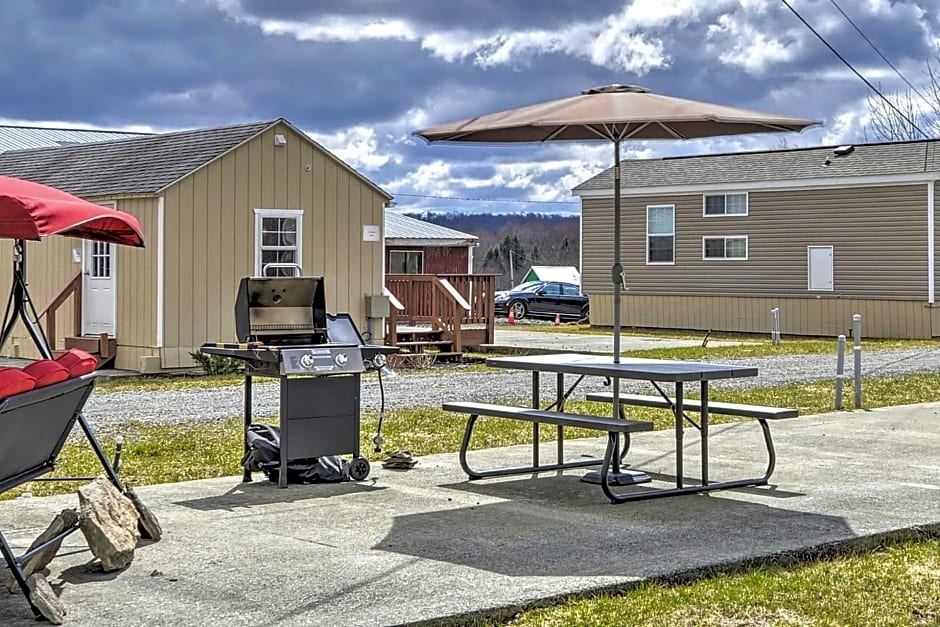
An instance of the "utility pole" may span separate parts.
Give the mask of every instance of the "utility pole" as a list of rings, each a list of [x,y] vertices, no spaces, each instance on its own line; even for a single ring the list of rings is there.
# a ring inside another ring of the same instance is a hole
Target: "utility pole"
[[[513,252],[510,247],[509,254],[509,268],[510,272],[511,286],[515,286],[514,275]]]

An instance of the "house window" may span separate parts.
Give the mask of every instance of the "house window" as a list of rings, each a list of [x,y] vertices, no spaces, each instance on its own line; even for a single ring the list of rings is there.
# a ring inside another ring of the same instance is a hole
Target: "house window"
[[[388,272],[394,274],[423,274],[423,251],[393,251],[389,251],[389,267]]]
[[[735,193],[708,195],[704,195],[704,216],[726,216],[733,215],[746,216],[748,213],[748,192]]]
[[[302,228],[303,210],[281,210],[255,209],[255,276],[293,276],[302,274]]]
[[[808,290],[813,291],[833,291],[833,246],[808,246]]]
[[[747,260],[748,256],[748,240],[747,236],[723,236],[719,237],[703,237],[703,260]]]
[[[674,205],[647,206],[647,264],[673,264],[675,257],[675,209]]]

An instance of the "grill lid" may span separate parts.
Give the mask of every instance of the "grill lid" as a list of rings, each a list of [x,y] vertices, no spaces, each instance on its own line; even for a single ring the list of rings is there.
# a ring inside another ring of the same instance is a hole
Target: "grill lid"
[[[235,305],[236,333],[239,342],[260,341],[270,345],[285,344],[320,344],[326,341],[327,321],[323,277],[245,277],[241,279]]]

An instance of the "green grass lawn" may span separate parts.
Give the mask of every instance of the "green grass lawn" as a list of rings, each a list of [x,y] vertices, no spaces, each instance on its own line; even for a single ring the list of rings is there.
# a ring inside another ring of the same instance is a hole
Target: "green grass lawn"
[[[864,627],[895,626],[899,627],[940,625],[940,539],[933,538],[887,545],[870,551],[786,566],[772,565],[757,566],[744,572],[719,574],[685,584],[647,583],[621,594],[605,594],[521,613],[507,623],[478,621],[478,625],[507,624],[524,627],[567,627],[608,626],[681,627],[704,626],[732,627],[785,626],[853,626]]]

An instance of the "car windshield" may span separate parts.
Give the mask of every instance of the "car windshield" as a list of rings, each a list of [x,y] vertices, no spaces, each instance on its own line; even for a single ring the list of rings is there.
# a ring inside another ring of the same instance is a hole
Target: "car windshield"
[[[513,287],[510,291],[514,291],[532,292],[538,289],[542,285],[541,282],[526,282]]]

